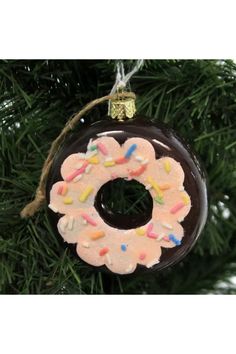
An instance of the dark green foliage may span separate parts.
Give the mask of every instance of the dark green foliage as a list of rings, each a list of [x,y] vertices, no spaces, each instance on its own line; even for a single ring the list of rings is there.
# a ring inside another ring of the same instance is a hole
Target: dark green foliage
[[[114,82],[114,61],[48,61],[0,61],[0,106],[1,136],[0,149],[1,153],[0,176],[0,293],[27,294],[31,293],[52,294],[151,293],[171,294],[208,293],[236,293],[234,286],[229,282],[229,278],[236,275],[236,78],[236,65],[231,61],[185,61],[179,60],[155,61],[147,60],[142,70],[132,80],[132,88],[138,95],[138,107],[140,112],[159,121],[166,122],[191,144],[200,156],[208,173],[209,183],[210,208],[207,225],[200,239],[190,254],[179,264],[162,272],[138,277],[108,277],[90,270],[82,264],[67,250],[63,248],[51,229],[44,209],[30,220],[20,220],[19,213],[23,206],[33,198],[42,166],[51,142],[57,136],[69,117],[90,100],[108,93]],[[88,119],[95,120],[106,113],[106,106],[94,110]],[[125,63],[127,69],[133,64],[130,60]]]

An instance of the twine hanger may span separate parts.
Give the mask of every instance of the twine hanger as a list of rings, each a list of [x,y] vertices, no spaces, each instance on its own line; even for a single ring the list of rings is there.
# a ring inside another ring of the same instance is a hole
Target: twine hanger
[[[77,113],[69,119],[59,135],[52,143],[47,157],[44,163],[41,174],[38,186],[36,190],[35,196],[33,201],[27,204],[20,213],[21,217],[25,218],[33,216],[37,211],[39,211],[44,204],[46,200],[46,186],[48,177],[53,161],[55,155],[58,151],[62,145],[68,133],[74,129],[76,125],[80,120],[85,115],[96,106],[103,103],[107,101],[110,103],[111,100],[115,100],[119,99],[130,98],[135,99],[136,95],[132,92],[123,91],[130,79],[139,69],[143,65],[143,60],[137,60],[137,62],[133,69],[127,74],[125,76],[123,62],[117,62],[117,71],[116,80],[110,94],[92,101],[86,105]],[[109,107],[110,110],[110,104]]]

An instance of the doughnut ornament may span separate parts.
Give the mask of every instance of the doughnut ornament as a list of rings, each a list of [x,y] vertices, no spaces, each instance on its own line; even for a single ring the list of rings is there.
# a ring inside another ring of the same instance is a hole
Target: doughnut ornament
[[[147,123],[129,122],[125,123],[109,122],[94,124],[88,134],[82,138],[77,138],[65,148],[56,160],[56,174],[52,172],[48,183],[47,194],[52,223],[57,227],[58,232],[64,241],[74,247],[79,258],[92,266],[106,268],[113,273],[120,274],[129,274],[141,269],[151,270],[161,268],[174,263],[187,253],[196,240],[205,222],[207,202],[204,176],[200,172],[198,163],[175,134],[164,127],[160,128]],[[142,224],[135,227],[130,227],[121,223],[118,227],[104,217],[97,206],[96,199],[99,192],[105,184],[116,179],[135,180],[144,186],[151,195],[153,206],[149,220]]]

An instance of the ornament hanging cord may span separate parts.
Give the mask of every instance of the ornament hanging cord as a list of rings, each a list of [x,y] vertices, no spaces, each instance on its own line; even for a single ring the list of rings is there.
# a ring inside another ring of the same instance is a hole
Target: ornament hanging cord
[[[41,174],[38,186],[36,190],[35,196],[34,200],[26,205],[23,209],[20,214],[22,218],[32,217],[37,211],[39,211],[44,204],[46,199],[46,186],[48,175],[50,171],[53,161],[55,155],[58,150],[61,146],[67,134],[74,129],[76,125],[84,115],[85,115],[96,106],[103,103],[107,101],[109,102],[109,111],[110,109],[110,101],[113,100],[125,98],[131,98],[135,99],[136,95],[132,92],[118,92],[120,88],[124,89],[132,76],[137,72],[143,63],[143,60],[138,60],[136,64],[132,70],[128,74],[124,75],[124,67],[122,62],[117,64],[117,72],[116,81],[112,89],[110,94],[94,100],[90,102],[86,105],[76,114],[69,119],[59,135],[52,143],[47,157],[44,163]]]

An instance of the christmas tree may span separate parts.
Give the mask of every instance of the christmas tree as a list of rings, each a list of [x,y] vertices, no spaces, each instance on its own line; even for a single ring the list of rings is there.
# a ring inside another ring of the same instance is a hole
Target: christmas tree
[[[51,143],[58,135],[71,115],[77,112],[89,101],[108,94],[114,83],[114,61],[79,61],[38,60],[26,61],[5,60],[0,62],[0,76],[1,166],[0,182],[1,186],[0,243],[0,293],[5,294],[92,294],[114,293],[135,294],[187,294],[210,293],[236,293],[236,289],[231,280],[236,273],[236,125],[235,121],[236,109],[236,64],[229,60],[146,60],[142,68],[132,79],[132,89],[137,95],[137,108],[140,113],[150,117],[156,122],[164,122],[174,129],[189,142],[200,157],[208,174],[209,211],[207,224],[198,242],[185,259],[178,264],[159,272],[132,277],[109,276],[92,270],[72,255],[69,249],[63,248],[51,228],[45,208],[30,219],[21,219],[19,214],[24,205],[33,198],[38,182],[42,167]],[[98,107],[85,118],[90,122],[94,122],[106,116],[107,106]],[[123,61],[128,71],[132,66],[134,61]]]

